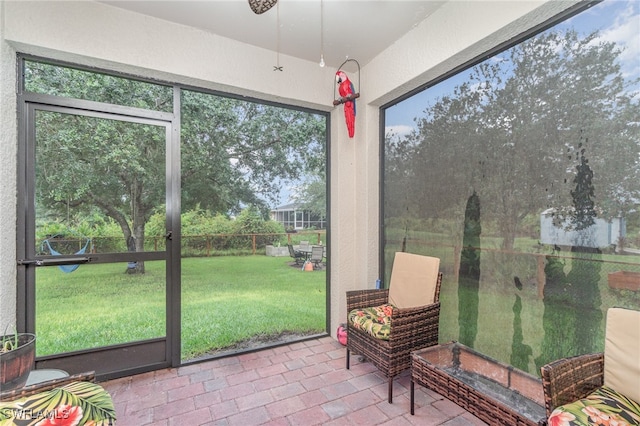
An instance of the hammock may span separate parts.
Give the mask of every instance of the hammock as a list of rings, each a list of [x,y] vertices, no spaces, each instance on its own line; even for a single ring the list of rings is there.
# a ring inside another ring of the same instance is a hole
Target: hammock
[[[73,264],[69,265],[57,265],[61,270],[66,273],[70,273],[76,270],[80,265],[78,264]],[[62,254],[52,248],[48,239],[45,239],[43,242],[47,247],[51,254],[55,256],[61,256]],[[88,247],[91,240],[88,238],[85,244],[79,251],[74,254],[81,255],[85,253]]]

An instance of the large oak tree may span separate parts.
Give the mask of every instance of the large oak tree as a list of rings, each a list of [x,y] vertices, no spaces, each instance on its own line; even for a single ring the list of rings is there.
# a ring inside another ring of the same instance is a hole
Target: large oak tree
[[[268,201],[278,196],[280,179],[296,179],[306,173],[317,173],[325,167],[325,118],[317,114],[189,90],[181,90],[181,135],[180,139],[182,204],[184,210],[198,206],[214,214],[236,214],[245,206],[257,206],[266,217]],[[119,117],[81,115],[44,111],[36,117],[36,186],[38,205],[42,217],[55,213],[58,217],[69,218],[69,211],[79,214],[98,211],[118,222],[129,250],[144,251],[145,224],[155,212],[163,209],[165,204],[166,136],[162,126],[121,121]],[[25,73],[28,91],[172,113],[174,102],[172,87],[29,61]],[[141,262],[138,266],[139,273],[145,269]]]
[[[588,150],[599,214],[605,218],[624,216],[632,211],[640,198],[640,146],[638,142],[639,104],[630,87],[638,87],[638,80],[625,80],[618,59],[621,52],[615,43],[602,41],[596,32],[585,38],[570,30],[565,32],[551,31],[526,41],[468,70],[468,79],[455,87],[451,93],[436,98],[425,108],[423,116],[416,118],[416,131],[402,139],[388,137],[385,156],[386,217],[422,219],[439,218],[462,218],[466,201],[475,190],[483,204],[483,221],[491,221],[502,237],[504,249],[511,250],[524,218],[551,208],[561,211],[572,205],[571,191],[581,146]]]

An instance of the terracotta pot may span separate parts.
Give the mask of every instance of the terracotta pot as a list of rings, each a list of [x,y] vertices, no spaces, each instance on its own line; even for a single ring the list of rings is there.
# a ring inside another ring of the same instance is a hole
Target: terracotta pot
[[[18,339],[18,348],[12,350],[8,352],[0,353],[0,390],[5,391],[13,390],[24,386],[34,365],[35,357],[35,345],[36,335],[25,333],[20,333]]]

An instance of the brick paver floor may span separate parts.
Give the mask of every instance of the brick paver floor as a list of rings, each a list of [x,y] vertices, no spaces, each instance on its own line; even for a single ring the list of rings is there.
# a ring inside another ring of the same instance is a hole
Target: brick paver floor
[[[328,425],[407,425],[478,426],[484,423],[452,402],[429,390],[416,385],[416,407],[414,417],[409,412],[409,392],[410,376],[407,371],[395,379],[393,404],[387,403],[387,380],[375,367],[352,356],[350,370],[345,369],[346,349],[329,336],[229,357],[117,379],[101,383],[112,396],[116,409],[118,426],[169,425],[212,425],[247,426],[264,424],[293,426]]]

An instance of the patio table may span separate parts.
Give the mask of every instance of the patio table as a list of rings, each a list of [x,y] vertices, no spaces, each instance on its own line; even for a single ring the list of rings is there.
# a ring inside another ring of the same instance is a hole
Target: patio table
[[[537,426],[540,420],[545,419],[545,411],[541,380],[529,374],[479,353],[457,342],[451,342],[447,344],[433,346],[412,353],[410,396],[410,411],[414,415],[414,382],[426,387],[445,397],[489,424],[507,426]]]
[[[312,250],[312,246],[308,245],[310,246],[301,246],[298,248],[296,250],[305,255],[305,259],[307,259],[311,256]]]

